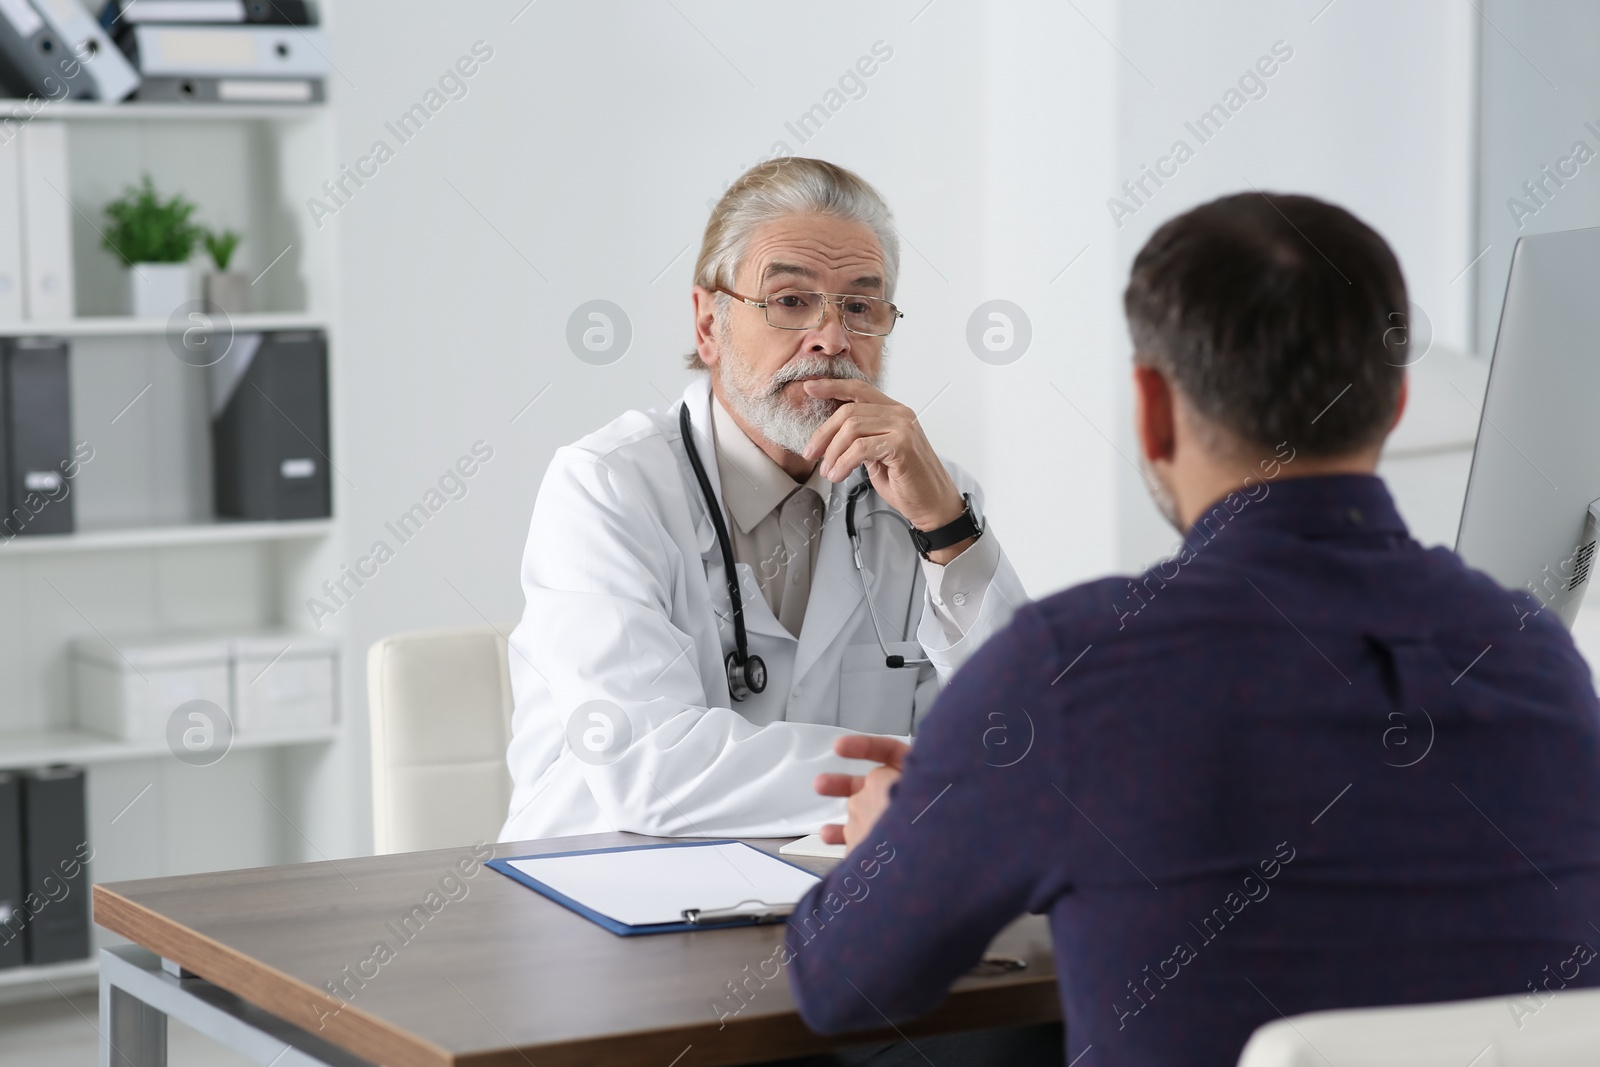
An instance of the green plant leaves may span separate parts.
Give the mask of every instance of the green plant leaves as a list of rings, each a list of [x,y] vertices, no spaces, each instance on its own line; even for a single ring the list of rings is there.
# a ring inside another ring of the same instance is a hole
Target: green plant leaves
[[[103,236],[103,246],[127,263],[182,263],[190,258],[204,230],[190,219],[198,207],[180,194],[164,200],[157,194],[150,175],[145,173],[139,186],[128,186],[122,197],[107,204],[104,209],[108,224]]]
[[[234,251],[242,239],[239,233],[230,229],[219,231],[207,228],[203,234],[204,244],[219,271],[226,271]]]

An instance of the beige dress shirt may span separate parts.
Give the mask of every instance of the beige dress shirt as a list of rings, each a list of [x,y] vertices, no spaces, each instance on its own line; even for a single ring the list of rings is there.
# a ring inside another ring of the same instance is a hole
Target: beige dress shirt
[[[827,502],[835,485],[821,475],[819,464],[804,483],[798,483],[752,441],[714,395],[712,403],[713,438],[723,499],[733,519],[730,536],[736,561],[750,565],[763,595],[780,624],[798,638],[804,620]],[[993,537],[983,536],[947,566],[922,560],[931,602],[949,641],[958,641],[976,620],[985,591],[999,564],[999,546]],[[905,550],[915,551],[908,537]]]

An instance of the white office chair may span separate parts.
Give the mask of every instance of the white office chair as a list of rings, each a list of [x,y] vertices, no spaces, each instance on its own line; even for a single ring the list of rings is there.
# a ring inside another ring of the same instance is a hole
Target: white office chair
[[[1553,1067],[1595,1063],[1600,1043],[1600,990],[1568,990],[1542,996],[1498,997],[1432,1004],[1314,1012],[1274,1021],[1257,1029],[1243,1050],[1237,1067],[1325,1067],[1330,1062],[1343,1067]]]
[[[512,788],[506,761],[513,703],[509,682],[506,640],[492,626],[405,633],[373,643],[368,654],[368,698],[370,707],[375,851],[380,854],[452,847],[496,840],[507,813]]]

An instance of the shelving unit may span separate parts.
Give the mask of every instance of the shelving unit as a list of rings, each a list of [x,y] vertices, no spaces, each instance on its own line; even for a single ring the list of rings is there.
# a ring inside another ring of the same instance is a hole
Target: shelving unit
[[[86,732],[75,725],[68,645],[83,635],[278,628],[311,631],[305,604],[337,570],[343,557],[339,502],[346,485],[334,478],[332,518],[286,522],[241,522],[215,519],[211,500],[208,371],[182,362],[167,343],[168,320],[123,314],[123,268],[101,246],[99,223],[102,206],[148,171],[163,193],[181,192],[199,205],[198,220],[245,234],[233,267],[250,276],[253,311],[224,321],[235,333],[319,328],[328,335],[330,392],[337,396],[336,226],[315,227],[303,202],[338,170],[333,111],[328,105],[190,105],[62,101],[31,108],[19,100],[0,100],[0,118],[66,124],[77,314],[73,318],[0,323],[0,336],[58,336],[70,341],[73,438],[94,452],[72,483],[78,533],[0,538],[0,687],[0,769],[67,763],[86,767],[90,878],[101,882],[319,859],[320,819],[348,807],[347,670],[339,671],[338,724],[317,729],[235,737],[226,756],[211,766],[193,767],[176,759],[163,741],[127,742]],[[0,970],[0,1003],[92,988],[97,967],[93,959]],[[334,407],[332,461],[338,463],[339,439]],[[321,631],[340,635],[343,622],[335,617]],[[117,941],[95,930],[94,948]]]
[[[139,337],[165,335],[171,326],[166,319],[107,315],[103,316],[82,316],[71,319],[0,323],[0,336],[53,336],[71,338],[104,337]],[[235,333],[261,331],[326,328],[328,322],[324,317],[295,313],[254,313],[230,317],[227,321]]]
[[[335,531],[332,518],[275,522],[238,522],[223,520],[151,527],[81,531],[73,533],[14,537],[8,542],[0,541],[0,560],[17,555],[124,550],[129,549],[282,541],[322,537]]]
[[[95,958],[44,965],[27,965],[0,970],[0,1004],[32,999],[40,988],[53,997],[57,993],[72,994],[94,988],[97,983],[98,967]]]
[[[0,736],[0,748],[9,769],[23,769],[60,764],[87,765],[121,760],[160,759],[171,754],[165,741],[123,741],[77,730],[59,730]],[[335,726],[260,735],[238,735],[233,739],[229,751],[296,746],[331,741],[339,735]]]
[[[189,121],[204,120],[236,121],[245,120],[308,121],[319,119],[327,108],[327,104],[214,104],[142,103],[134,101],[119,103],[76,100],[52,101],[41,99],[35,109],[14,100],[0,100],[0,116],[57,120],[136,122],[143,121]]]
[[[44,983],[47,979],[56,981],[92,977],[97,974],[97,967],[94,960],[83,960],[43,965],[25,966],[0,970],[0,990],[35,983]]]

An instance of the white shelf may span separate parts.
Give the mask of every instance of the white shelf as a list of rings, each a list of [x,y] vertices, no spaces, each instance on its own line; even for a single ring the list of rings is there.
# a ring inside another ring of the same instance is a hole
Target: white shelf
[[[0,98],[0,114],[20,119],[29,117],[53,120],[126,121],[156,120],[197,121],[256,120],[304,120],[317,117],[325,111],[325,103],[299,104],[234,104],[109,102],[68,100],[53,102],[40,98],[32,109],[20,98]]]
[[[318,519],[252,522],[218,520],[209,523],[77,532],[64,534],[18,535],[8,541],[0,540],[0,560],[19,554],[52,553],[138,549],[210,544],[306,539],[326,536],[334,530],[334,519]]]
[[[47,980],[59,982],[98,975],[98,959],[92,956],[85,959],[42,965],[26,965],[0,969],[0,989],[43,983]]]
[[[164,739],[149,741],[124,741],[77,730],[56,730],[27,733],[0,734],[0,768],[19,769],[57,764],[90,764],[126,760],[171,757],[172,753]],[[228,751],[258,748],[284,747],[333,741],[338,735],[339,727],[335,725],[260,735],[235,735]]]
[[[21,320],[0,323],[0,336],[50,336],[81,337],[162,335],[170,329],[167,318],[141,318],[125,316],[84,316],[70,319]],[[327,320],[320,316],[298,313],[251,313],[232,317],[229,321],[235,333],[275,330],[326,328]]]

